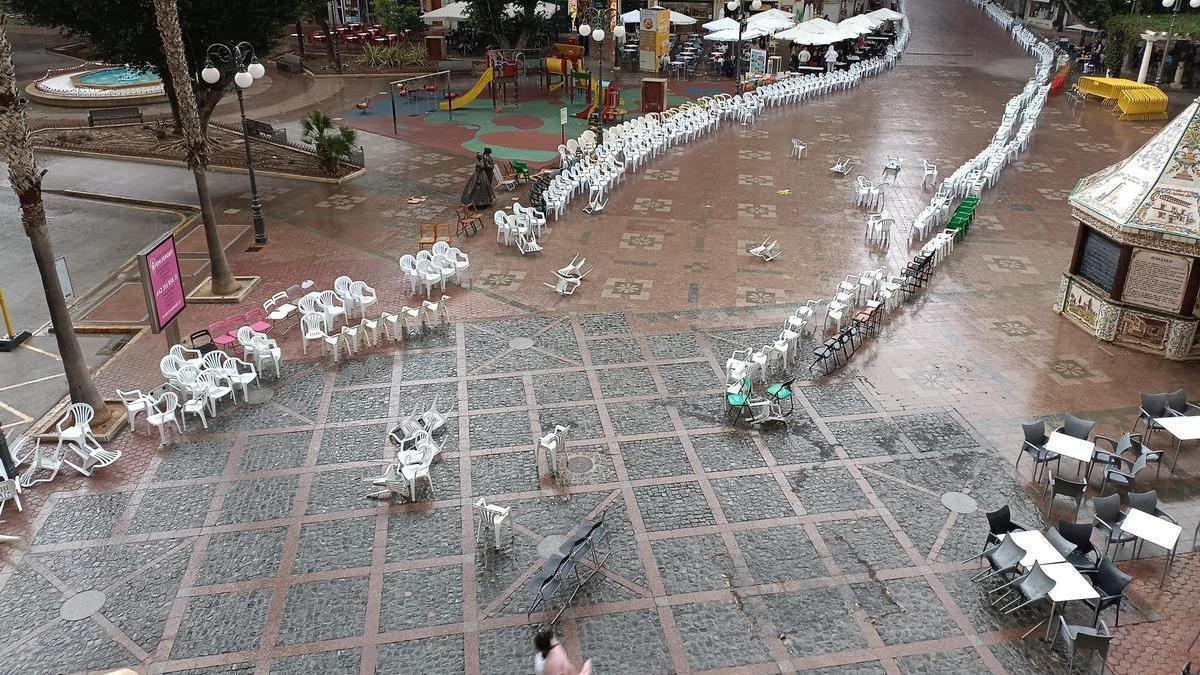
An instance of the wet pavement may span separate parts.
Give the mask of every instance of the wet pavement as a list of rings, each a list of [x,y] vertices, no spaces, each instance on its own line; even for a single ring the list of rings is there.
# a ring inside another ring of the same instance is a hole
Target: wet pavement
[[[496,244],[488,229],[465,242],[476,286],[449,291],[454,326],[332,366],[303,350],[295,330],[278,336],[286,357],[282,377],[268,376],[256,403],[222,404],[209,428],[164,451],[143,421],[112,443],[126,455],[88,481],[69,474],[27,492],[25,513],[7,512],[5,531],[23,534],[0,570],[0,599],[23,606],[23,621],[7,625],[2,656],[25,672],[70,672],[146,663],[159,672],[525,672],[531,656],[526,580],[540,563],[539,545],[603,511],[610,531],[608,570],[585,586],[557,628],[570,654],[594,659],[598,672],[1041,673],[1065,671],[1064,653],[1025,633],[1047,610],[1000,615],[964,560],[983,544],[984,512],[1005,504],[1029,527],[1069,517],[1061,502],[1048,521],[1027,461],[1013,474],[1022,421],[1041,418],[1056,426],[1067,412],[1097,420],[1097,433],[1112,437],[1133,423],[1138,392],[1200,388],[1195,368],[1097,343],[1050,310],[1076,234],[1064,198],[1077,178],[1124,157],[1152,134],[1157,124],[1118,124],[1108,110],[1049,100],[1031,146],[984,198],[970,235],[938,269],[931,287],[897,311],[839,375],[800,383],[787,430],[734,431],[723,422],[721,371],[730,351],[774,337],[783,314],[810,297],[828,297],[842,276],[907,260],[907,223],[929,196],[919,183],[921,157],[948,171],[987,142],[1007,99],[1029,75],[1031,62],[969,4],[912,1],[913,43],[898,69],[812,104],[771,110],[749,129],[727,124],[717,135],[659,158],[625,182],[599,217],[570,210],[531,259]],[[279,181],[268,209],[273,243],[257,254],[230,246],[232,269],[265,278],[245,307],[304,277],[326,288],[341,273],[372,282],[385,309],[407,303],[395,260],[415,249],[417,222],[446,222],[470,167],[458,156],[366,135],[372,171],[345,186]],[[1164,558],[1147,546],[1148,560],[1119,564],[1134,576],[1109,665],[1117,673],[1178,673],[1200,613],[1194,590],[1200,555],[1182,555],[1159,590]],[[384,436],[389,423],[435,395],[449,415],[431,491],[419,505],[380,505],[364,497],[392,449]],[[876,179],[888,154],[906,159],[885,209],[900,224],[885,254],[867,248],[849,181],[825,171],[835,154],[853,154],[863,174]],[[1200,460],[1185,449],[1177,472],[1154,482],[1166,509],[1184,525],[1180,552],[1195,548]],[[101,388],[158,386],[162,338],[141,333],[100,376]],[[479,545],[471,505],[478,496],[514,507],[514,538],[496,555]],[[567,485],[554,486],[533,440],[556,423],[572,426]],[[578,295],[560,300],[540,283],[577,252],[597,267]],[[98,611],[78,622],[62,618],[67,599],[97,589],[105,595]],[[767,233],[778,235],[785,254],[768,266],[741,253]],[[183,333],[236,311],[228,306],[191,306],[183,316]],[[232,220],[246,218],[237,184],[221,182],[218,208]],[[810,143],[806,159],[787,158],[792,136]],[[1091,623],[1085,607],[1068,605],[1068,620]]]

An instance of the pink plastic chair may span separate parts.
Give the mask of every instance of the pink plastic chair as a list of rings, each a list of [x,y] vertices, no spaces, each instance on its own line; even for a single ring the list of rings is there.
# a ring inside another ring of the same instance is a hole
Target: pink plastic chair
[[[211,324],[207,327],[212,338],[213,344],[220,349],[225,350],[229,347],[236,344],[236,338],[228,334],[228,318]]]
[[[266,320],[264,312],[261,308],[256,308],[247,312],[243,318],[243,325],[249,326],[255,331],[261,333],[265,333],[270,330],[273,324]]]

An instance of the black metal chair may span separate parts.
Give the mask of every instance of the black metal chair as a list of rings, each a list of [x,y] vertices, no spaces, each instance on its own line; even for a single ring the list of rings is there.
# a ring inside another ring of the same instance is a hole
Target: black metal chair
[[[1083,440],[1088,440],[1095,425],[1094,421],[1084,419],[1068,414],[1062,426],[1058,427],[1055,431]]]
[[[1094,497],[1091,502],[1095,513],[1094,518],[1095,527],[1101,531],[1106,537],[1104,555],[1107,559],[1112,545],[1117,543],[1118,551],[1122,545],[1137,540],[1134,536],[1123,532],[1120,526],[1125,516],[1120,509],[1120,497],[1117,493],[1113,495]]]
[[[1065,496],[1073,500],[1076,505],[1073,520],[1077,519],[1088,485],[1086,481],[1074,481],[1056,476],[1051,470],[1048,474],[1048,481],[1043,497],[1048,497],[1047,508],[1047,519],[1049,519],[1057,496]]]
[[[1102,495],[1106,486],[1110,483],[1120,492],[1130,492],[1135,488],[1136,478],[1146,467],[1151,460],[1151,455],[1147,452],[1131,462],[1121,458],[1122,468],[1106,468],[1100,489]]]
[[[1149,394],[1139,392],[1140,404],[1139,411],[1131,431],[1136,431],[1139,423],[1146,423],[1146,429],[1144,443],[1149,444],[1154,431],[1164,428],[1152,420],[1168,416],[1167,409],[1167,394]]]
[[[1178,416],[1183,416],[1192,410],[1200,410],[1200,405],[1189,403],[1187,397],[1185,390],[1181,388],[1175,391],[1166,394],[1167,413]]]
[[[1016,579],[1008,584],[1019,594],[1011,602],[1003,607],[1002,611],[1006,614],[1011,614],[1031,605],[1047,599],[1056,582],[1046,574],[1039,563],[1035,563],[1028,573]],[[1021,637],[1026,637],[1040,626],[1040,621]],[[1002,598],[1010,594],[1006,593]]]
[[[1101,658],[1102,662],[1100,675],[1105,672],[1109,649],[1113,636],[1105,623],[1101,621],[1098,628],[1068,624],[1065,618],[1060,615],[1060,629],[1058,637],[1062,639],[1069,658],[1068,673],[1072,672],[1075,654],[1080,651],[1097,653]]]
[[[188,339],[192,349],[199,351],[201,355],[205,355],[218,349],[218,348],[213,342],[213,337],[208,329],[201,329],[191,334]]]
[[[1034,481],[1038,480],[1039,465],[1043,467],[1050,462],[1058,462],[1060,458],[1058,454],[1045,449],[1045,443],[1049,440],[1045,432],[1045,425],[1043,421],[1022,425],[1024,437],[1022,446],[1016,462],[1016,468],[1019,472],[1019,465],[1023,456],[1030,455],[1035,464]]]
[[[1100,556],[1091,540],[1095,527],[1093,523],[1072,523],[1064,521],[1059,521],[1057,528],[1059,534],[1075,548],[1068,553],[1064,553],[1064,557],[1077,569],[1081,571],[1095,570],[1099,564]]]
[[[1091,469],[1096,466],[1120,468],[1123,463],[1119,460],[1126,452],[1134,452],[1134,458],[1146,451],[1141,443],[1141,435],[1125,432],[1119,440],[1114,440],[1108,437],[1098,435],[1093,437],[1093,441],[1098,444],[1102,442],[1109,445],[1110,451],[1100,450],[1098,446],[1094,453],[1092,462],[1088,466],[1085,478],[1090,478]]]
[[[1100,612],[1110,607],[1116,607],[1116,614],[1113,627],[1119,626],[1119,617],[1125,590],[1132,581],[1132,577],[1120,571],[1111,560],[1103,559],[1096,571],[1088,572],[1089,576],[1094,577],[1093,584],[1100,597],[1096,599],[1083,600],[1089,606],[1095,610],[1093,626],[1100,624]]]
[[[989,567],[973,577],[972,581],[978,581],[995,576],[1004,576],[1018,571],[1020,562],[1025,556],[1027,552],[1010,537],[1006,537],[999,545],[983,552],[979,557],[987,561]]]
[[[1005,505],[993,511],[985,514],[989,525],[989,532],[985,541],[984,550],[990,545],[999,544],[1001,535],[1013,532],[1024,531],[1029,529],[1022,524],[1012,521],[1011,512],[1009,505]]]
[[[1076,545],[1062,536],[1061,532],[1056,529],[1049,529],[1044,533],[1047,540],[1058,553],[1062,555],[1065,559],[1074,552]]]

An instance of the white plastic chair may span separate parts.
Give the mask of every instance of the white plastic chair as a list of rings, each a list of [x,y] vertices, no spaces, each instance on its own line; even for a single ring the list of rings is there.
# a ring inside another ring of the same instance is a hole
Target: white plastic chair
[[[791,155],[798,159],[802,158],[807,149],[807,144],[803,143],[800,139],[791,138],[792,146],[792,150]]]
[[[455,264],[456,272],[455,279],[460,286],[464,285],[469,289],[472,285],[472,281],[470,269],[470,259],[468,255],[456,247],[449,247],[446,256]]]
[[[476,527],[477,543],[484,534],[484,529],[490,529],[494,536],[494,545],[497,550],[501,547],[500,541],[501,529],[507,523],[511,537],[515,540],[515,531],[511,517],[511,507],[504,507],[494,504],[487,503],[485,499],[481,497],[474,503],[473,508],[477,522]]]
[[[761,259],[766,262],[772,261],[782,253],[782,250],[778,248],[778,241],[769,236],[761,244],[753,247],[748,250],[750,254]]]
[[[326,326],[330,328],[335,325],[338,317],[342,317],[345,321],[347,318],[347,309],[344,303],[331,290],[321,291],[319,298],[319,302],[325,315]]]
[[[232,384],[223,369],[219,371],[211,370],[202,371],[199,376],[200,380],[205,386],[205,396],[209,405],[211,415],[215,417],[217,412],[217,402],[227,396],[236,401]]]
[[[248,392],[247,385],[251,383],[257,384],[257,371],[253,364],[241,359],[234,357],[229,357],[223,365],[224,373],[231,385],[240,388],[243,394],[243,400],[248,402]]]
[[[350,293],[355,307],[359,310],[361,318],[365,318],[367,308],[377,303],[377,295],[374,289],[362,281],[354,281],[350,287]]]
[[[62,447],[66,442],[82,446],[91,435],[90,421],[94,418],[94,409],[86,403],[74,403],[69,407],[68,412],[56,425],[56,431],[58,439],[58,446],[57,450],[61,455]],[[65,426],[68,420],[72,420],[70,426]]]
[[[152,400],[139,390],[126,391],[117,389],[116,393],[121,400],[126,410],[127,422],[131,431],[135,431],[135,422],[137,414],[142,413],[148,413]]]
[[[307,354],[307,344],[311,341],[320,341],[325,333],[324,318],[322,314],[314,313],[302,315],[301,321],[302,353]]]
[[[280,375],[280,364],[282,360],[282,352],[275,341],[268,338],[264,335],[258,334],[252,340],[253,362],[257,372],[263,373],[263,363],[270,362],[274,367],[277,379]]]

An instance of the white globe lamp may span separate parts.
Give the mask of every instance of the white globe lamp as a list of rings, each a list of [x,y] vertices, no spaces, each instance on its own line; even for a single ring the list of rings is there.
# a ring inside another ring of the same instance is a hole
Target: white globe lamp
[[[249,72],[243,70],[236,73],[234,77],[234,81],[235,85],[242,89],[245,89],[249,87],[253,84],[254,79]]]
[[[246,71],[251,75],[254,80],[258,80],[265,75],[265,68],[256,58],[251,61]]]
[[[205,66],[201,72],[201,79],[208,84],[215,84],[220,80],[221,74],[219,70],[210,62],[205,64]]]
[[[585,23],[580,24],[578,31],[581,36],[586,38],[591,34],[592,30],[589,24]]]

